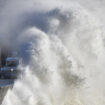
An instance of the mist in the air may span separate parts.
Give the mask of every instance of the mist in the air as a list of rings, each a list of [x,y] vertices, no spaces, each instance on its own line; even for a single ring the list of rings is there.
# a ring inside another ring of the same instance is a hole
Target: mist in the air
[[[105,38],[105,34],[104,30],[105,26],[104,6],[105,2],[104,0],[69,0],[44,0],[46,1],[38,0],[1,0],[0,3],[0,46],[10,49],[12,51],[18,51],[19,57],[23,59],[23,65],[22,69],[24,70],[24,74],[21,79],[19,78],[15,83],[12,89],[9,90],[3,100],[2,105],[105,105],[105,84],[104,80],[105,74]]]

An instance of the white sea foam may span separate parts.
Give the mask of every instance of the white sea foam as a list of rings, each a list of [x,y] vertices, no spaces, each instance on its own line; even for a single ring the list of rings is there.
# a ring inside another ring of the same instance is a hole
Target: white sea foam
[[[1,42],[7,42],[4,44],[9,44],[13,49],[18,50],[25,63],[24,67],[25,73],[22,78],[17,80],[13,87],[13,89],[9,90],[4,99],[2,105],[104,105],[105,101],[105,90],[104,85],[105,87],[104,78],[105,73],[104,71],[105,67],[104,62],[105,55],[104,44],[104,32],[103,30],[104,26],[100,20],[100,16],[96,18],[96,14],[98,16],[89,6],[85,6],[87,2],[83,2],[83,0],[73,2],[72,0],[68,1],[55,1],[46,0],[46,2],[41,0],[37,1],[32,0],[28,1],[21,0],[15,1],[11,0],[7,0],[4,6],[2,7],[0,16],[2,21],[0,21],[1,25],[0,26]],[[4,38],[7,36],[8,40]]]

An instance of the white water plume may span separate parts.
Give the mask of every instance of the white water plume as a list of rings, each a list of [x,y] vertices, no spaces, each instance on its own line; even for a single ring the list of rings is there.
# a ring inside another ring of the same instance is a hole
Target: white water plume
[[[23,79],[18,79],[11,90],[9,90],[4,99],[2,105],[105,105],[105,90],[104,85],[105,87],[104,78],[105,73],[104,71],[105,67],[104,62],[105,55],[104,44],[104,26],[99,19],[103,19],[101,16],[97,17],[98,15],[93,11],[89,11],[91,10],[90,6],[86,7],[85,6],[88,0],[85,2],[81,0],[73,2],[72,0],[68,1],[61,0],[55,1],[46,0],[46,2],[41,0],[37,1],[33,0],[28,1],[22,0],[15,1],[11,0],[6,0],[1,7],[0,22],[1,23],[0,28],[0,34],[2,34],[0,39],[1,43],[12,47],[12,50],[17,50],[20,52],[20,56],[23,58],[25,65],[24,69],[25,73],[22,78]]]

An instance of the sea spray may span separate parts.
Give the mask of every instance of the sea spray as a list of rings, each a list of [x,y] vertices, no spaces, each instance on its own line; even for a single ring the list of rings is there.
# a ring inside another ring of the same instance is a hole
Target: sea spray
[[[74,96],[75,92],[76,86],[78,86],[80,81],[79,77],[76,76],[71,73],[70,69],[73,69],[72,62],[72,56],[70,60],[69,54],[64,47],[59,39],[55,38],[57,37],[51,36],[51,38],[49,38],[46,34],[35,28],[31,28],[33,29],[30,29],[23,34],[27,40],[27,34],[29,39],[33,37],[31,36],[36,37],[32,40],[31,41],[30,48],[29,52],[31,57],[29,66],[24,70],[26,70],[25,74],[22,78],[21,80],[16,80],[18,81],[14,84],[14,88],[8,92],[8,95],[4,98],[8,100],[9,101],[5,101],[5,99],[3,105],[10,103],[10,105],[13,104],[17,104],[24,105],[22,104],[31,105],[50,105],[55,104],[53,105],[66,103],[65,100],[69,102],[69,98],[71,97],[70,101],[75,101],[75,94]],[[12,97],[15,97],[16,100],[13,100],[12,102]]]
[[[9,90],[4,99],[2,105],[105,105],[104,87],[105,86],[104,79],[105,72],[104,71],[105,66],[104,65],[104,59],[105,55],[104,46],[104,33],[100,22],[88,9],[82,5],[82,0],[73,2],[72,0],[68,1],[53,1],[47,0],[47,2],[31,0],[27,2],[23,0],[14,2],[13,0],[8,0],[7,4],[6,4],[2,10],[2,14],[0,16],[2,19],[0,27],[1,41],[6,42],[5,44],[9,44],[14,49],[19,51],[22,58],[24,62],[23,71],[24,69],[24,74],[22,78],[17,80],[14,85],[13,89]],[[11,14],[8,14],[10,10],[15,10]],[[13,9],[19,6],[19,9]],[[9,16],[8,19],[5,15]],[[8,40],[6,39],[8,36]],[[9,20],[12,19],[12,21]]]

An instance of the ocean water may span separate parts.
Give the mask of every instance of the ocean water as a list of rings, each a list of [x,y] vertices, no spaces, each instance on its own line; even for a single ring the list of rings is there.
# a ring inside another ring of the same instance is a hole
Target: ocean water
[[[0,3],[0,39],[1,45],[7,46],[13,50],[17,50],[23,60],[24,65],[21,67],[24,71],[24,75],[16,81],[12,89],[9,90],[3,100],[2,105],[105,105],[105,84],[104,80],[105,74],[105,36],[104,25],[105,21],[104,17],[104,13],[105,7],[104,9],[105,0],[73,0],[75,1],[69,0],[52,0],[54,1],[48,0],[44,1],[38,0],[17,0],[19,1],[13,0],[2,0]]]

